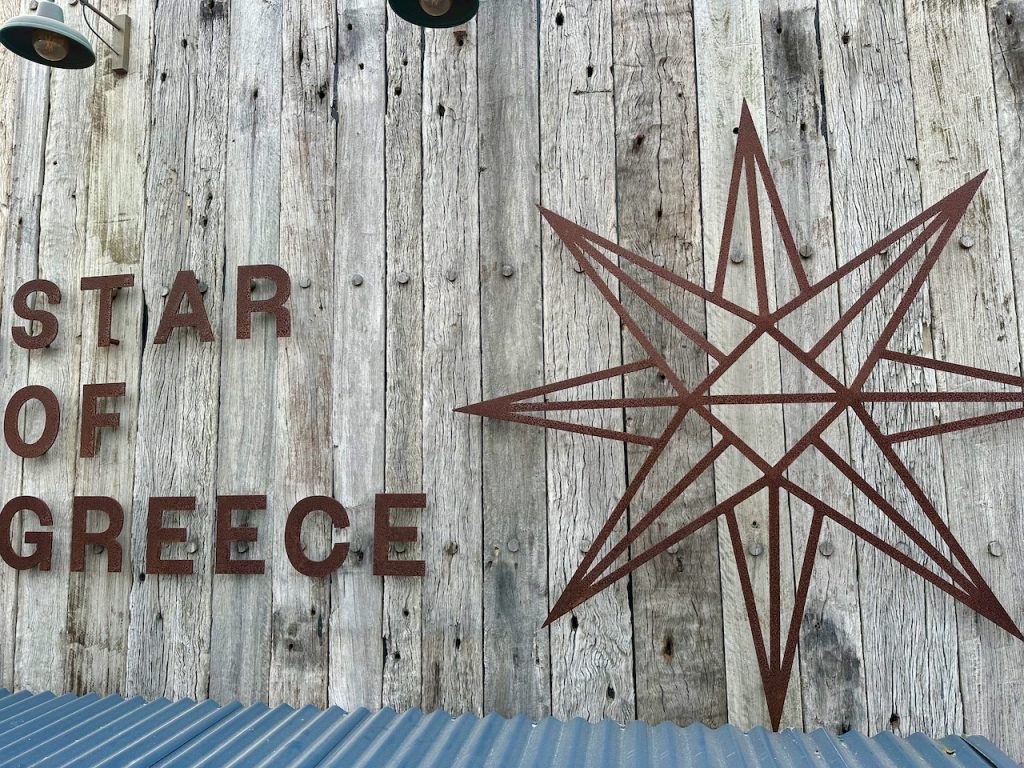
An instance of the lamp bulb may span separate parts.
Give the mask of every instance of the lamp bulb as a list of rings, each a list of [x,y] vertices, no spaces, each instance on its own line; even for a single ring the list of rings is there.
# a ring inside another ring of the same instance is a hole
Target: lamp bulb
[[[66,58],[69,52],[68,39],[58,33],[47,30],[37,29],[32,34],[32,44],[35,51],[40,57],[48,61],[57,62]]]
[[[432,16],[443,16],[451,10],[452,4],[452,0],[420,0],[420,5],[424,12]]]

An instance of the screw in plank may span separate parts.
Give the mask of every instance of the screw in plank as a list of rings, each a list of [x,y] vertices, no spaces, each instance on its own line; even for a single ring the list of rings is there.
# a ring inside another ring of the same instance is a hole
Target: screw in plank
[[[758,542],[753,542],[749,547],[748,551],[751,556],[755,557],[759,557],[764,553],[764,549],[763,545]]]
[[[959,244],[964,249],[969,249],[974,246],[974,241],[973,237],[967,234],[965,234],[960,237]]]
[[[733,263],[738,264],[742,263],[745,259],[744,253],[738,250],[733,250],[730,254],[730,261]]]
[[[404,554],[407,550],[407,545],[404,543],[396,543],[394,546],[394,551],[399,554]]]
[[[998,558],[1003,556],[1004,550],[1002,544],[998,541],[990,541],[988,545],[988,550],[991,556]]]
[[[591,547],[591,542],[588,540],[584,540],[580,546],[580,552],[585,553],[589,551]]]
[[[308,289],[312,284],[312,280],[308,276],[300,278],[300,287],[303,289]]]
[[[664,257],[659,255],[659,256],[655,257],[654,262],[658,267],[666,267],[666,261]]]
[[[515,553],[520,550],[520,542],[514,538],[508,541],[507,547],[509,551]]]
[[[399,284],[404,285],[408,284],[410,280],[409,275],[405,272],[400,272],[398,275],[397,280]]]
[[[457,271],[453,268],[451,268],[446,271],[445,276],[446,280],[453,283],[457,280]]]
[[[205,294],[208,292],[209,288],[208,284],[204,281],[200,281],[198,286],[201,294]]]
[[[36,0],[32,0],[29,4],[29,10],[34,11],[38,10],[38,3]]]
[[[578,261],[574,261],[572,265],[573,270],[578,274],[582,274],[584,270],[582,265]]]
[[[104,547],[102,545],[96,544],[94,545],[93,546],[93,551],[95,554],[99,554],[103,552],[104,551]]]
[[[802,259],[807,260],[811,259],[814,254],[812,249],[808,248],[804,248],[799,251],[799,254]]]
[[[167,297],[169,294],[169,290],[165,285],[163,288],[162,286],[160,293],[162,297]]]
[[[668,554],[673,555],[677,554],[679,551],[679,543],[675,543],[671,545],[667,548]]]
[[[501,273],[504,277],[509,278],[513,276],[514,272],[514,268],[511,265],[507,264],[502,267]]]
[[[820,543],[818,550],[822,556],[827,558],[831,557],[834,553],[834,546],[831,541],[825,540]]]
[[[197,542],[190,542],[187,549],[190,554],[195,554],[199,548]]]
[[[352,286],[356,287],[360,287],[363,283],[364,279],[361,275],[357,274],[352,276],[351,281]]]
[[[247,542],[241,541],[236,541],[236,552],[239,554],[243,554],[247,553],[249,548]]]

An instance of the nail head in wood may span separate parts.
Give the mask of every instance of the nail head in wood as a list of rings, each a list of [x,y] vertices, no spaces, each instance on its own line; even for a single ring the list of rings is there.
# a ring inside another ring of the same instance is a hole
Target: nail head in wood
[[[359,287],[363,284],[364,278],[358,274],[354,274],[351,279],[351,284],[355,287]]]
[[[1003,556],[1004,552],[1003,545],[998,541],[991,541],[988,545],[988,550],[991,556],[998,558]]]
[[[513,277],[514,272],[514,268],[510,265],[507,264],[502,267],[502,275],[507,278]]]
[[[398,275],[397,280],[399,284],[404,285],[408,284],[410,280],[409,275],[405,272],[400,272]]]
[[[733,263],[738,264],[742,263],[745,259],[744,253],[738,250],[735,250],[730,253],[730,261]]]
[[[304,277],[300,279],[300,287],[303,289],[307,289],[311,287],[312,281],[309,277]]]
[[[758,542],[753,542],[749,547],[748,551],[751,556],[756,557],[761,556],[764,552],[764,548],[762,544]]]
[[[445,274],[445,278],[450,282],[454,283],[457,278],[457,274],[454,268],[452,268],[447,270]]]
[[[578,274],[582,274],[584,270],[582,266],[578,262],[574,261],[572,265],[573,270]]]
[[[517,539],[513,538],[508,542],[507,546],[509,551],[515,553],[519,551],[520,547],[520,543]]]
[[[819,546],[819,552],[823,557],[827,558],[831,557],[834,553],[834,546],[831,541],[826,541],[821,542]]]
[[[961,236],[959,241],[960,245],[963,249],[969,249],[973,247],[974,243],[973,237],[967,234]]]

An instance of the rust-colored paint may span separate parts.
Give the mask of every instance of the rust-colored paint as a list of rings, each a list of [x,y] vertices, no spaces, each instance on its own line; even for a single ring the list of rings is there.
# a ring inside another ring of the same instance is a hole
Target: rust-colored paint
[[[345,507],[333,498],[321,496],[312,496],[299,501],[289,513],[286,524],[285,535],[285,544],[288,557],[293,567],[301,574],[317,578],[325,578],[342,566],[348,556],[350,545],[346,543],[336,543],[326,558],[320,562],[308,558],[303,550],[301,538],[302,526],[307,517],[314,512],[322,512],[330,518],[334,527],[338,529],[345,529],[349,527],[350,521]]]
[[[291,295],[291,280],[287,271],[276,265],[267,264],[263,265],[240,265],[237,270],[236,326],[236,339],[247,340],[251,338],[252,315],[258,313],[270,314],[275,318],[276,336],[282,338],[291,337],[291,313],[286,304]],[[268,280],[274,283],[275,291],[271,297],[263,299],[254,299],[249,288],[253,280]]]
[[[216,551],[215,574],[264,574],[266,561],[253,559],[245,560],[233,560],[231,554],[231,547],[234,542],[244,542],[255,543],[258,539],[258,529],[250,526],[235,526],[232,519],[234,511],[264,511],[267,506],[267,497],[263,495],[245,495],[241,496],[218,496],[216,516]]]
[[[121,504],[112,498],[103,496],[75,497],[73,502],[70,553],[70,571],[82,573],[85,569],[86,549],[90,546],[102,547],[107,553],[107,573],[119,573],[122,568],[122,547],[118,539],[122,531],[124,522],[124,513]],[[107,519],[107,527],[101,531],[88,531],[89,512],[103,513]]]
[[[161,345],[167,343],[172,331],[178,328],[193,328],[202,342],[214,342],[214,335],[198,281],[193,271],[184,270],[178,272],[168,294],[166,304],[155,337],[154,344]],[[186,299],[190,311],[181,311],[181,300]]]
[[[99,428],[116,429],[120,426],[120,412],[99,412],[98,403],[101,398],[112,398],[123,397],[126,392],[126,383],[87,384],[83,386],[81,407],[82,411],[81,422],[80,449],[80,458],[92,458],[96,456],[98,440],[98,432]]]
[[[1019,639],[1023,635],[894,449],[895,443],[1024,417],[1024,378],[892,351],[887,347],[982,182],[982,173],[814,285],[808,281],[749,110],[743,106],[714,287],[706,289],[543,208],[541,213],[644,351],[643,360],[464,407],[461,412],[643,445],[651,449],[546,620],[548,625],[683,539],[723,516],[727,524],[771,721],[779,729],[823,521],[829,518]],[[785,471],[807,450],[817,450],[870,499],[930,560],[936,571],[894,547],[788,478]],[[776,463],[770,464],[713,413],[713,405],[828,403],[827,413]],[[925,514],[943,548],[935,546],[823,439],[826,429],[849,412],[860,422]],[[782,330],[780,321],[921,226],[921,232],[823,337],[806,351]],[[733,447],[761,471],[762,477],[642,551],[635,548],[638,538],[728,449]],[[853,381],[847,386],[816,359],[933,237],[922,262]],[[822,381],[828,391],[821,393],[711,394],[712,386],[761,338],[772,339]],[[685,417],[693,412],[722,436],[715,446],[646,513],[633,507],[637,520],[621,540],[606,548],[609,539]],[[709,375],[690,390],[598,272],[600,267],[709,355]],[[670,284],[751,324],[750,332],[730,353],[718,348],[623,269],[622,262],[644,271],[662,286]],[[987,415],[887,435],[871,416],[867,405],[880,402],[1011,402],[1019,406]],[[1016,392],[959,391],[878,393],[865,390],[865,383],[882,359],[1015,386]],[[770,576],[767,638],[760,619],[736,517],[736,507],[765,489],[768,499]],[[781,588],[780,495],[784,491],[806,503],[814,512],[789,622],[782,617]],[[745,192],[750,222],[758,307],[742,307],[724,295],[732,235],[741,188]],[[600,429],[547,417],[551,411],[675,407],[666,429],[657,436]],[[646,369],[657,369],[676,390],[674,397],[591,400],[557,399],[557,392]],[[774,311],[770,310],[759,206],[759,177],[800,293]]]
[[[374,574],[378,576],[408,576],[425,577],[425,562],[421,560],[391,560],[390,555],[390,548],[393,543],[415,543],[418,538],[418,528],[409,526],[392,526],[389,513],[394,509],[424,509],[427,505],[426,494],[378,494],[375,501],[375,520],[373,554],[373,562]]]
[[[49,388],[39,385],[31,385],[18,390],[9,401],[4,414],[4,434],[8,447],[17,455],[23,458],[40,458],[53,446],[59,432],[61,417],[61,409],[57,397]],[[24,440],[19,425],[20,415],[24,406],[31,400],[37,400],[44,408],[44,428],[39,438],[34,443],[29,443]]]
[[[133,287],[135,282],[134,274],[126,273],[114,275],[82,277],[80,286],[82,291],[99,291],[98,308],[97,341],[98,347],[107,347],[117,345],[119,341],[111,337],[113,302],[118,290]]]
[[[165,544],[186,542],[187,538],[187,529],[178,527],[164,528],[163,514],[169,511],[194,512],[196,507],[196,497],[152,497],[149,501],[147,523],[146,574],[151,575],[155,574],[166,575],[191,575],[194,571],[194,562],[189,559],[163,559],[162,548]]]
[[[43,309],[32,308],[29,304],[29,297],[36,293],[42,293],[50,305],[59,305],[63,297],[58,286],[49,280],[35,279],[25,283],[16,291],[13,301],[14,312],[23,319],[40,323],[41,328],[38,334],[31,334],[31,324],[28,329],[18,326],[12,327],[12,338],[18,346],[30,350],[47,348],[56,338],[59,331],[59,321],[55,315]]]
[[[6,504],[0,512],[0,557],[15,570],[29,570],[36,567],[41,571],[50,571],[52,559],[52,533],[45,531],[26,531],[23,537],[25,544],[35,545],[35,549],[31,554],[21,555],[15,550],[11,543],[12,524],[16,516],[23,512],[32,512],[42,526],[53,526],[53,519],[49,508],[40,498],[29,496],[21,496],[13,499]]]

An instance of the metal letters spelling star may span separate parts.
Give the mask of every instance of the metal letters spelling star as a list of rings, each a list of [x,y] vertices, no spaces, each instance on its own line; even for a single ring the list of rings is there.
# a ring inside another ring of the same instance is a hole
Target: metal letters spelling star
[[[866,392],[865,383],[883,360],[1016,387],[1024,385],[1023,378],[889,350],[888,345],[980,185],[982,173],[819,282],[809,284],[746,103],[742,112],[714,288],[705,289],[542,208],[545,218],[645,352],[639,361],[461,408],[459,412],[619,440],[651,449],[547,619],[547,625],[672,546],[722,516],[726,520],[773,728],[779,729],[823,520],[834,521],[1021,640],[1023,636],[894,449],[895,443],[1024,417],[1024,396],[1017,392]],[[759,470],[757,480],[690,520],[672,534],[620,564],[616,562],[669,506],[729,448],[737,450]],[[804,452],[816,450],[916,546],[927,566],[842,513],[790,479],[785,472]],[[720,437],[711,450],[644,514],[620,541],[601,551],[688,413],[704,419]],[[822,437],[827,428],[851,410],[924,514],[949,556],[921,532]],[[918,229],[922,230],[824,335],[805,350],[779,328],[782,320]],[[768,461],[731,429],[722,415],[726,405],[821,404],[828,410],[778,461]],[[810,371],[824,386],[825,392],[732,394],[712,393],[712,387],[757,341],[768,338]],[[926,255],[897,300],[896,307],[848,386],[817,360],[887,285],[892,291],[895,277],[920,253]],[[721,350],[618,265],[618,258],[749,323],[751,331],[730,351]],[[613,288],[597,271],[599,267],[708,355],[710,374],[689,390],[621,302]],[[762,491],[767,491],[770,574],[769,634],[766,642],[743,549],[735,507]],[[782,637],[780,499],[783,490],[813,510],[787,636]],[[922,403],[1015,403],[1009,410],[888,434],[870,415],[868,405],[885,402]],[[741,178],[745,176],[758,306],[750,310],[726,298],[725,282]],[[770,311],[756,179],[760,179],[798,287],[795,298]],[[547,399],[551,394],[652,368],[658,369],[677,394],[669,397],[595,400]],[[674,408],[662,434],[646,436],[547,418],[548,412],[629,408]]]

